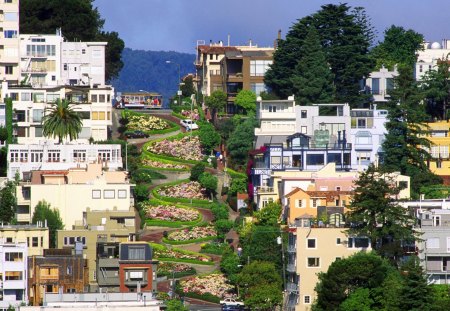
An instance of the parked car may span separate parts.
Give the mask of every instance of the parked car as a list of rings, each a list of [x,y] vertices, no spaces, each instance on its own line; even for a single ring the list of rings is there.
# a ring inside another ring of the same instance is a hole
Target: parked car
[[[221,299],[220,303],[222,306],[231,307],[237,307],[244,306],[244,303],[236,300],[233,298],[226,298],[222,300]]]
[[[193,120],[189,119],[183,119],[185,120],[181,120],[180,123],[183,127],[185,127],[187,131],[194,130],[195,130],[199,128],[197,124]]]
[[[148,134],[144,132],[139,130],[134,130],[136,131],[126,132],[125,135],[128,138],[148,138],[149,136]]]

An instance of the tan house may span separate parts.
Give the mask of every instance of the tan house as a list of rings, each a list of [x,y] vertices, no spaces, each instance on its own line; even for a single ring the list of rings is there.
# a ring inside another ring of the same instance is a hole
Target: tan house
[[[12,244],[26,244],[28,248],[28,256],[36,256],[43,255],[45,249],[49,249],[49,231],[48,227],[44,227],[45,224],[41,224],[37,225],[0,225],[0,239],[3,243]]]
[[[18,204],[17,219],[19,223],[25,224],[30,223],[35,207],[39,202],[44,200],[54,208],[58,209],[61,217],[66,228],[71,228],[81,216],[88,208],[99,210],[134,211],[134,200],[132,194],[132,184],[130,184],[125,171],[106,171],[102,169],[102,163],[91,163],[85,168],[76,168],[65,170],[39,171],[32,171],[31,182],[21,183],[17,188],[17,196]]]
[[[110,242],[114,242],[118,243],[133,240],[139,227],[138,216],[134,210],[128,211],[120,211],[116,209],[110,210],[98,210],[92,211],[88,208],[85,212],[82,213],[83,221],[77,221],[73,227],[57,231],[57,247],[64,249],[74,249],[77,242],[82,244],[84,258],[88,259],[89,269],[89,282],[91,286],[95,286],[97,282],[96,267],[96,259],[97,243],[101,242],[105,243]]]
[[[310,311],[313,303],[316,298],[316,293],[314,289],[318,280],[318,273],[327,271],[329,266],[336,260],[348,257],[357,252],[371,250],[370,243],[367,238],[358,238],[348,237],[345,233],[345,228],[339,227],[321,227],[313,228],[309,226],[309,220],[307,216],[299,223],[299,227],[294,228],[290,228],[289,242],[288,247],[287,282],[287,310],[296,311]]]

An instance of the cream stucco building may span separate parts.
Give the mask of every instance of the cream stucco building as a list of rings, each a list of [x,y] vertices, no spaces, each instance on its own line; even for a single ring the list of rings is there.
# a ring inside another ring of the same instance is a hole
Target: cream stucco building
[[[42,223],[37,225],[0,225],[0,242],[8,244],[22,244],[27,245],[28,251],[28,256],[38,256],[43,255],[44,249],[49,249],[49,231],[48,227],[43,226],[46,224]]]

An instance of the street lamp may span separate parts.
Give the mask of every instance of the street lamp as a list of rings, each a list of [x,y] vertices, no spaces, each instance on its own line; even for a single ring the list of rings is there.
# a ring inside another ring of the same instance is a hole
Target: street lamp
[[[169,64],[174,64],[178,66],[178,89],[177,93],[179,98],[179,105],[181,105],[181,97],[182,93],[180,88],[181,82],[181,75],[180,77],[181,68],[180,64],[176,62],[174,62],[170,60],[166,60],[166,63]]]

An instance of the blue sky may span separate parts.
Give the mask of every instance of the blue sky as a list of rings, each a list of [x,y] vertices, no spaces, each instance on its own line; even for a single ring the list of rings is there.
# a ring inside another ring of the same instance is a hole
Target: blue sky
[[[385,29],[393,24],[422,33],[428,41],[440,41],[445,38],[450,38],[450,0],[351,0],[347,1],[297,0],[228,0],[224,1],[208,0],[95,0],[94,4],[99,10],[102,17],[106,20],[105,27],[106,31],[117,31],[127,47],[135,49],[158,51],[174,51],[194,54],[197,40],[203,40],[208,43],[211,39],[215,42],[221,40],[226,43],[229,35],[231,45],[247,44],[250,39],[259,46],[272,46],[280,28],[283,38],[291,27],[298,19],[317,11],[322,4],[346,2],[352,7],[361,6],[365,8],[381,41]]]

